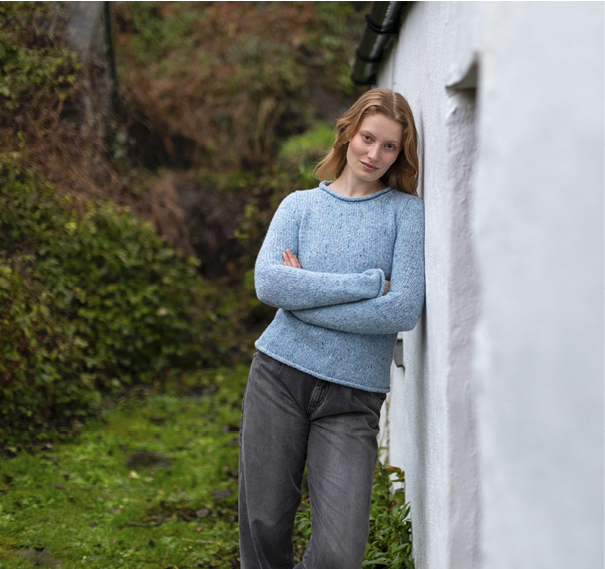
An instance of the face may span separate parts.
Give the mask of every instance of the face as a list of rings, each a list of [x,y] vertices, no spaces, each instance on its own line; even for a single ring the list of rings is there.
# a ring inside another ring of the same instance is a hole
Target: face
[[[380,179],[388,170],[398,157],[402,144],[403,129],[401,124],[381,114],[375,114],[366,117],[362,120],[357,131],[349,143],[346,156],[347,162],[347,167],[356,178],[367,182],[374,182]]]

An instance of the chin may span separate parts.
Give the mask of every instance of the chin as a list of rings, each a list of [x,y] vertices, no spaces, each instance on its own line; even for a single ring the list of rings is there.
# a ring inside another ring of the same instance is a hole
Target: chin
[[[360,174],[358,174],[358,178],[364,181],[370,182],[374,182],[379,180],[382,176],[384,174],[380,172],[374,173],[369,173],[364,171]]]

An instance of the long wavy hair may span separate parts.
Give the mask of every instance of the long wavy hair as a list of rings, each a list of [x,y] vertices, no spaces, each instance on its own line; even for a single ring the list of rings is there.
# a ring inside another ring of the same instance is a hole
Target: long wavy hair
[[[403,130],[402,139],[402,148],[396,160],[385,174],[381,177],[381,181],[387,186],[406,193],[417,196],[418,175],[419,167],[417,151],[417,133],[411,109],[405,98],[400,94],[385,88],[377,88],[365,92],[336,123],[335,131],[336,137],[332,149],[326,157],[319,162],[314,171],[314,176],[320,180],[335,179],[341,175],[346,165],[346,156],[349,143],[365,117],[375,114],[381,114],[401,124]]]

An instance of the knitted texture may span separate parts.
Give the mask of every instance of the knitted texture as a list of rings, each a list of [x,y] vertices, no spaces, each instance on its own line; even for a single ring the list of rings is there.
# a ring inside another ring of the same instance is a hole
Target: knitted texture
[[[421,199],[389,188],[365,197],[349,198],[335,192],[323,181],[317,189],[295,192],[284,199],[275,214],[256,262],[255,281],[257,296],[262,302],[279,308],[273,321],[254,345],[258,350],[286,364],[319,378],[369,391],[388,393],[390,385],[390,369],[397,332],[413,329],[420,315],[424,300],[424,205]],[[282,256],[287,248],[299,259],[302,269],[284,266]],[[390,281],[390,291],[384,296],[385,279]]]

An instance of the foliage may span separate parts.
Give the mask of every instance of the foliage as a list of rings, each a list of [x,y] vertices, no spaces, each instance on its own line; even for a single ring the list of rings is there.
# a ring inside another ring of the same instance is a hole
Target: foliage
[[[173,367],[228,365],[249,357],[253,341],[274,313],[254,297],[253,262],[275,209],[285,194],[315,185],[310,172],[328,128],[316,122],[337,113],[356,92],[350,84],[347,59],[357,39],[366,3],[116,3],[118,24],[117,46],[126,96],[121,98],[121,115],[109,111],[106,75],[98,58],[81,66],[64,41],[65,5],[60,2],[0,2],[0,140],[3,150],[0,180],[5,210],[1,212],[0,293],[2,300],[0,368],[0,441],[25,445],[39,437],[55,437],[49,426],[66,429],[97,408],[110,393],[164,375]],[[135,164],[135,146],[156,136],[133,138],[129,121],[138,115],[138,126],[165,139],[165,159],[156,154],[149,166],[190,164],[172,158],[200,151],[195,169],[183,174],[201,197],[200,216],[185,217],[180,205],[180,187],[163,188],[161,176]],[[188,253],[194,252],[186,229],[198,243],[194,250],[203,264],[187,263],[167,242]],[[152,104],[141,106],[132,89],[147,85]],[[140,214],[153,223],[154,229],[136,216]],[[207,205],[217,204],[210,220]],[[193,274],[198,270],[207,277],[203,282]]]
[[[138,113],[143,131],[138,135],[153,160],[170,165],[193,167],[202,164],[213,169],[240,168],[257,171],[272,163],[280,143],[290,135],[300,133],[318,118],[336,117],[358,92],[351,82],[349,60],[362,27],[365,2],[199,2],[195,3],[123,2],[115,6],[118,29],[118,69],[121,83],[130,106]],[[150,139],[155,141],[155,148],[149,148]]]
[[[151,224],[110,203],[87,204],[78,210],[71,200],[57,198],[52,189],[31,170],[23,166],[23,157],[3,154],[0,158],[0,378],[0,439],[16,441],[55,422],[66,423],[87,412],[100,401],[100,392],[132,382],[149,381],[173,367],[199,365],[210,358],[203,353],[207,331],[214,316],[209,314],[206,302],[208,291],[197,274],[197,259],[185,260],[156,234]]]
[[[36,552],[62,562],[65,569],[85,566],[102,569],[161,569],[171,567],[215,567],[227,569],[238,566],[237,515],[238,426],[246,369],[238,368],[234,370],[214,370],[189,374],[172,387],[150,393],[139,389],[85,426],[75,441],[51,444],[33,454],[21,453],[13,458],[4,458],[0,464],[0,569],[21,569],[30,565],[23,560],[27,554]],[[157,465],[143,459],[147,453],[155,453]]]
[[[282,145],[279,156],[294,161],[300,161],[302,159],[322,157],[331,147],[334,140],[334,132],[325,122],[319,122],[302,134],[291,137]]]
[[[64,16],[56,2],[3,2],[0,6],[0,67],[3,71],[0,75],[0,117],[6,120],[13,114],[26,108],[35,109],[40,113],[51,113],[59,108],[71,94],[81,68],[77,61],[75,54],[64,48],[57,39],[57,32],[62,28]]]
[[[414,562],[411,556],[412,540],[412,532],[411,521],[409,517],[410,507],[405,501],[405,474],[400,468],[392,466],[386,466],[379,463],[375,476],[370,517],[370,534],[362,568],[370,567],[394,569],[414,569]],[[397,489],[393,490],[393,482],[397,485]]]
[[[370,531],[362,568],[389,569],[414,569],[414,562],[411,556],[411,522],[409,518],[409,504],[405,504],[405,495],[403,487],[405,481],[404,472],[397,467],[384,465],[379,461],[376,469],[373,486],[370,516]],[[297,512],[294,539],[296,556],[300,562],[306,545],[311,535],[311,525],[312,507],[304,506]],[[393,491],[393,482],[402,486]],[[308,491],[303,502],[308,505]]]
[[[59,194],[74,197],[77,202],[107,200],[128,206],[154,223],[159,232],[175,246],[192,253],[181,217],[173,213],[179,209],[174,196],[159,192],[151,183],[144,192],[137,191],[150,180],[150,173],[141,168],[135,168],[132,159],[125,154],[128,144],[126,117],[128,113],[122,100],[121,113],[115,107],[115,95],[107,61],[95,50],[88,60],[80,61],[66,40],[67,2],[2,2],[0,6],[0,143],[3,152],[27,152],[28,165],[52,183]]]

